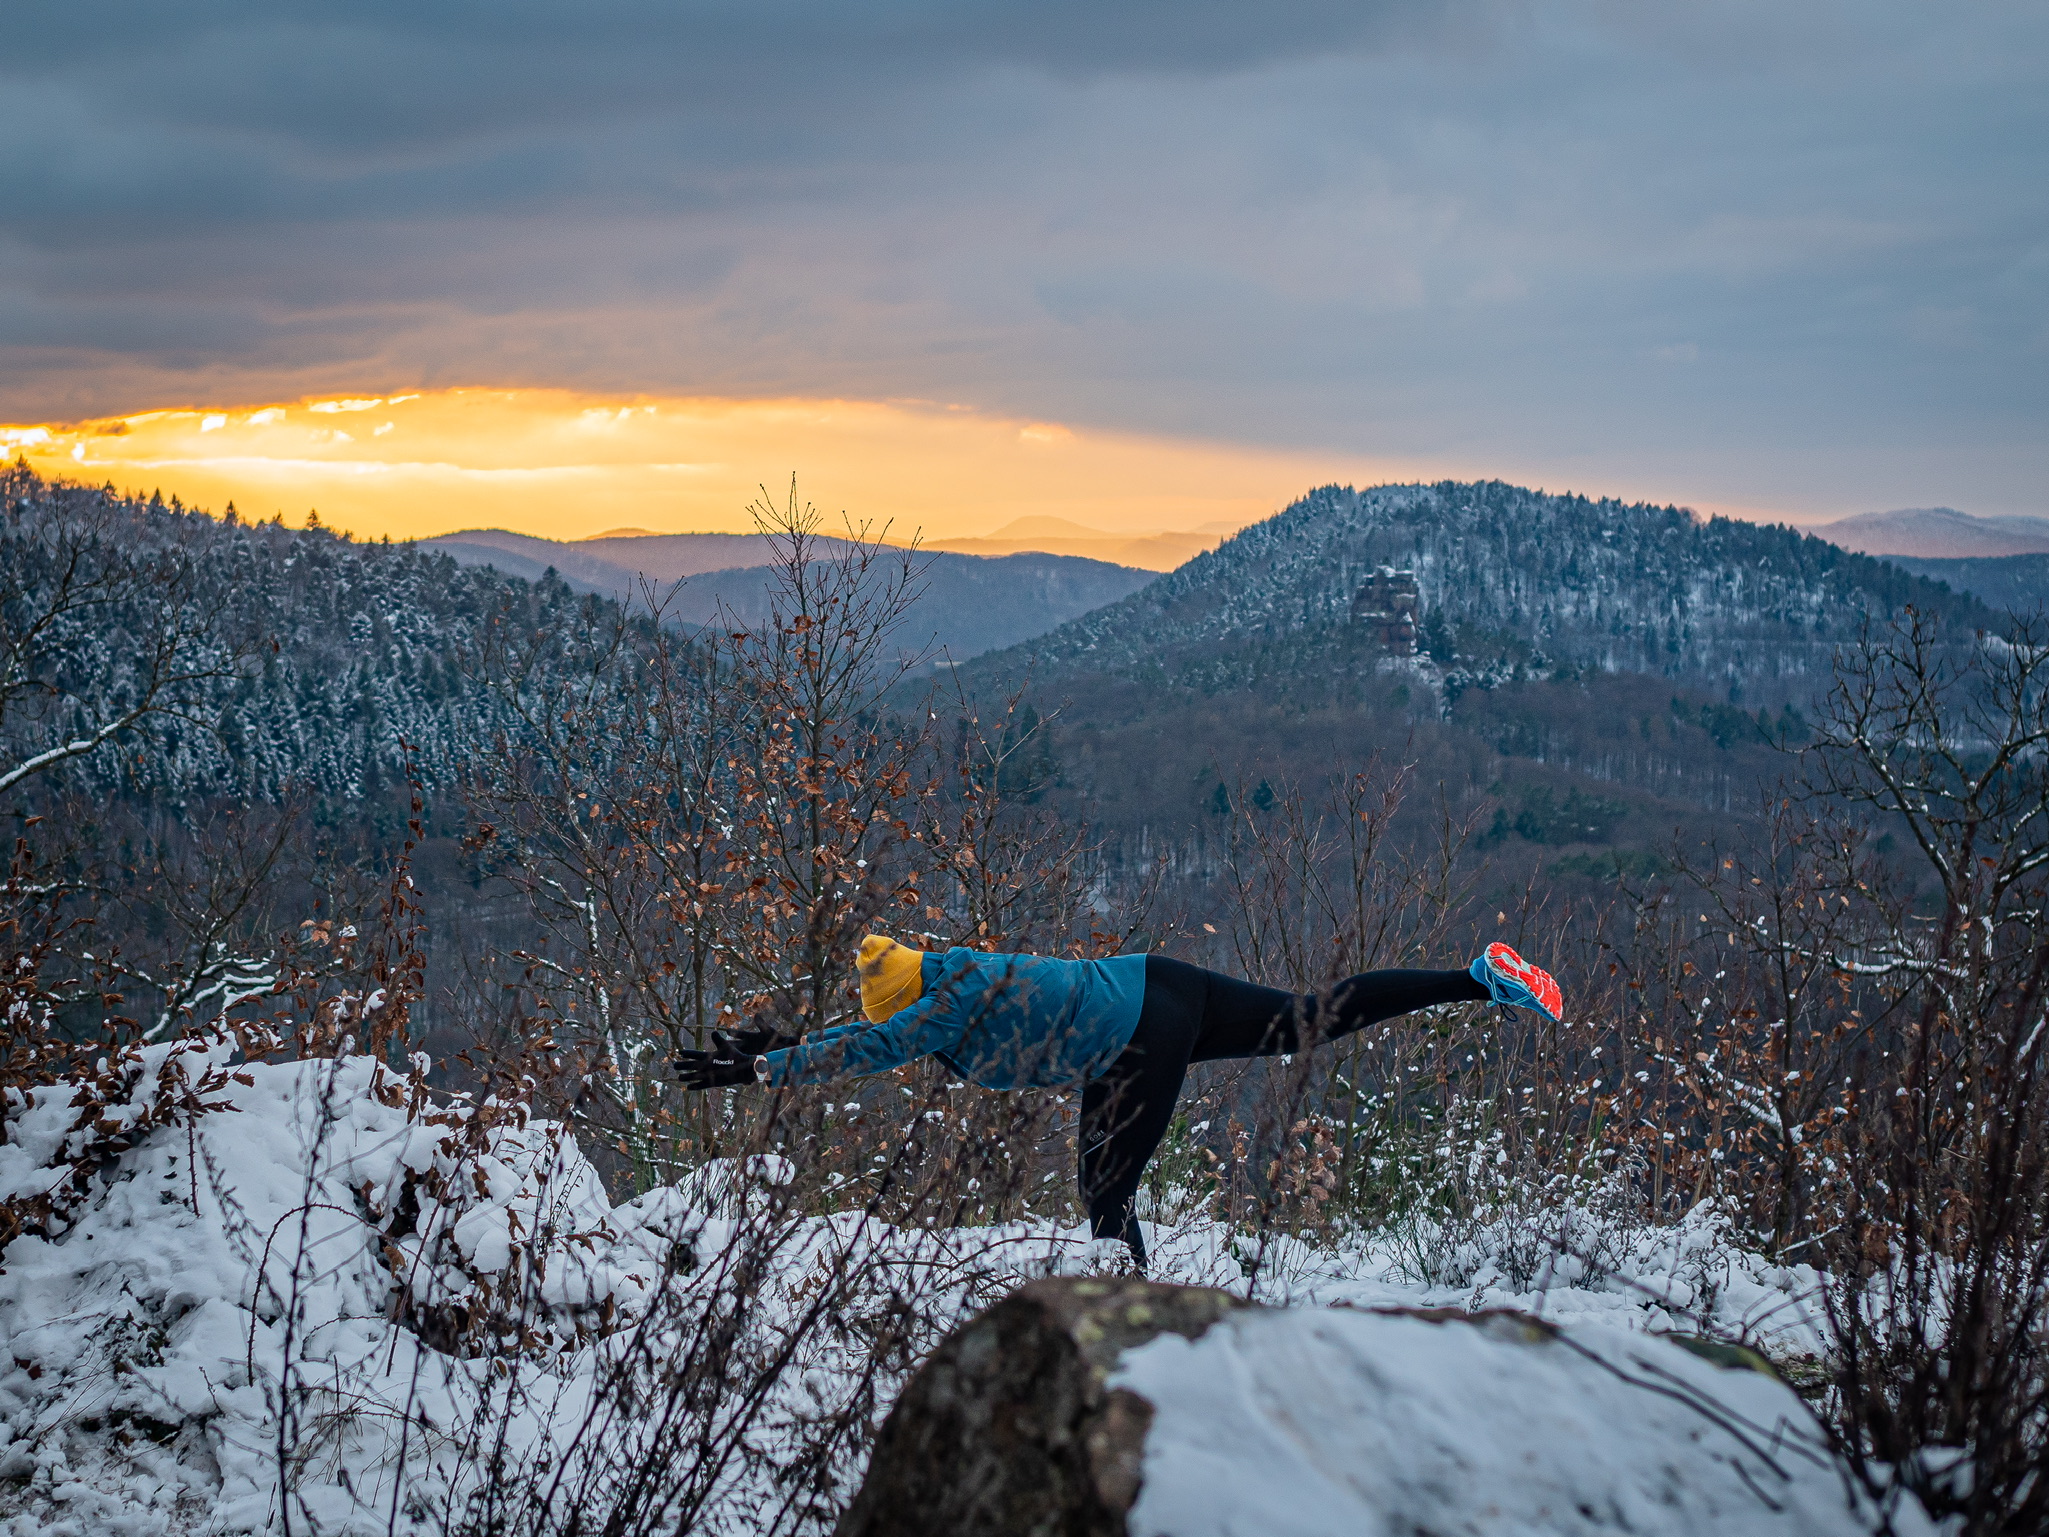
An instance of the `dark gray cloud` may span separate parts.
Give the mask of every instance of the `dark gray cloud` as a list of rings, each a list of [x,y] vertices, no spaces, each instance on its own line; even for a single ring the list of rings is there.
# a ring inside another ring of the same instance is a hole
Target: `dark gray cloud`
[[[876,3],[769,0],[739,5],[636,0],[351,5],[346,8],[224,4],[166,7],[133,0],[90,9],[50,7],[41,22],[11,32],[5,69],[26,81],[62,81],[111,115],[282,146],[339,162],[429,152],[502,134],[518,138],[652,115],[723,122],[727,144],[769,149],[793,130],[856,127],[844,114],[885,105],[891,95],[989,68],[1024,68],[1075,81],[1129,73],[1197,76],[1441,36],[1462,20],[1447,0],[1284,0],[1255,7],[1222,0],[1037,0],[880,0]]]
[[[2031,0],[1935,10],[1916,0],[1864,4],[1360,3],[557,3],[178,6],[118,1],[13,16],[0,68],[0,414],[32,418],[287,390],[468,382],[941,397],[1084,423],[1328,446],[1721,501],[1826,507],[1939,501],[1983,511],[2042,509],[2049,399],[2049,14]]]

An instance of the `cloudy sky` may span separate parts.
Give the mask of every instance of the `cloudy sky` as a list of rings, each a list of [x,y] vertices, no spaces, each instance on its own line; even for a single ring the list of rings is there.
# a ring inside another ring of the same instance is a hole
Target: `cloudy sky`
[[[1242,447],[1296,463],[1372,464],[1812,516],[1912,505],[2049,514],[2049,5],[2013,3],[1509,0],[1093,0],[362,0],[352,5],[29,1],[11,12],[0,56],[0,419],[22,424],[341,393],[531,386],[602,395],[925,402],[1078,431]]]

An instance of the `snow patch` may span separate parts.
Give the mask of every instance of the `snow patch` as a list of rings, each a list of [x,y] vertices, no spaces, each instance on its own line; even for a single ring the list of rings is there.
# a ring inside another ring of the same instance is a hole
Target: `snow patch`
[[[1194,1342],[1170,1333],[1127,1353],[1110,1384],[1141,1394],[1157,1411],[1145,1444],[1141,1495],[1128,1520],[1132,1537],[1318,1537],[1341,1532],[1455,1532],[1474,1537],[1602,1537],[1621,1531],[1645,1537],[1847,1537],[1875,1530],[1874,1514],[1843,1477],[1811,1415],[1787,1387],[1762,1373],[1717,1368],[1666,1341],[1591,1323],[1556,1333],[1501,1316],[1476,1325],[1332,1308],[1231,1314]],[[1921,1537],[1936,1530],[1917,1508],[1894,1513],[1897,1537]]]

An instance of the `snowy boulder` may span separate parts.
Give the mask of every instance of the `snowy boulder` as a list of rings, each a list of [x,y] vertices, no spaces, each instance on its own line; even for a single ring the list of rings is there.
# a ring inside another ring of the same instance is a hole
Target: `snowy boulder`
[[[1133,1279],[1047,1279],[1026,1285],[949,1336],[910,1380],[879,1434],[867,1477],[838,1528],[838,1537],[916,1537],[920,1534],[1057,1534],[1061,1537],[1120,1537],[1140,1485],[1140,1462],[1155,1407],[1140,1395],[1106,1381],[1128,1351],[1162,1337],[1193,1342],[1244,1302],[1218,1289],[1153,1284]]]
[[[1674,1341],[1592,1324],[1561,1328],[1518,1313],[1250,1307],[1221,1292],[1124,1280],[1033,1282],[950,1336],[907,1386],[882,1431],[866,1482],[840,1527],[840,1537],[1038,1537],[1322,1537],[1342,1533],[1679,1537],[1737,1532],[1756,1537],[1865,1537],[1883,1524],[1833,1456],[1806,1405],[1770,1373],[1731,1367]],[[1899,1537],[1936,1531],[1915,1507],[1888,1513]]]

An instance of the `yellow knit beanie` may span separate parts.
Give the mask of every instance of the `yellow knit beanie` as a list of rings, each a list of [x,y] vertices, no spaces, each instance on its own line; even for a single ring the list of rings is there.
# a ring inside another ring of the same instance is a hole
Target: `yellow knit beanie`
[[[863,1013],[870,1022],[881,1022],[918,1000],[922,990],[922,963],[924,952],[906,947],[884,936],[868,935],[861,942],[857,959]]]

